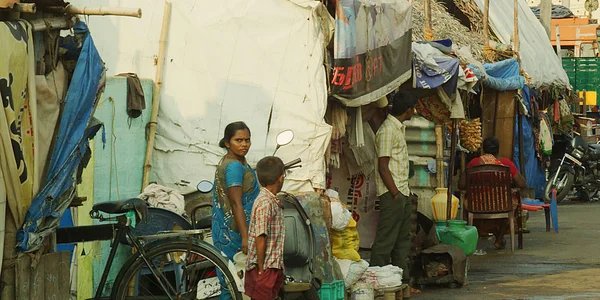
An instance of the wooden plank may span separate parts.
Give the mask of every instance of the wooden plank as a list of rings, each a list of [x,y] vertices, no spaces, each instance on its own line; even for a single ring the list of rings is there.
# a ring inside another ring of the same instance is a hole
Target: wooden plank
[[[35,269],[31,270],[30,274],[31,290],[30,294],[31,296],[31,300],[44,300],[45,288],[45,262],[42,258]]]
[[[67,299],[59,297],[59,284],[69,284],[65,283],[59,282],[58,273],[60,257],[60,253],[50,253],[42,256],[41,260],[45,261],[45,273],[43,274],[44,278],[44,299],[48,300]]]
[[[69,299],[70,291],[70,251],[61,251],[63,252],[58,252],[59,260],[57,272],[59,285],[58,293],[59,297],[58,299]]]
[[[30,297],[31,280],[30,282],[31,270],[31,259],[29,255],[25,255],[18,259],[17,259],[15,268],[16,270],[16,285],[15,292],[16,300],[28,300],[32,297]]]

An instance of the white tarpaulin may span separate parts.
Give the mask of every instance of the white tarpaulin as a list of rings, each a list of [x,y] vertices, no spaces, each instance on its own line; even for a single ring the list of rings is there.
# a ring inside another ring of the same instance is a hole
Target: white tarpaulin
[[[525,0],[519,0],[518,19],[518,24],[520,48],[519,52],[523,70],[531,77],[530,86],[536,88],[553,85],[563,86],[565,87],[569,86],[569,81],[567,76],[562,67],[561,63],[553,49],[549,38],[540,22],[535,16],[528,5]],[[513,1],[489,1],[489,17],[491,29],[499,38],[501,42],[508,45],[512,44],[514,33],[514,8]],[[484,0],[475,0],[475,1],[483,13]]]
[[[248,155],[249,162],[253,165],[261,158],[274,152],[277,132],[292,128],[296,139],[289,145],[281,148],[277,154],[285,161],[302,158],[302,168],[296,169],[285,179],[294,189],[307,190],[313,187],[325,188],[325,154],[330,138],[330,127],[324,120],[327,98],[326,74],[323,65],[324,46],[332,36],[333,20],[320,1],[246,0],[212,1],[177,0],[173,2],[168,36],[156,142],[151,180],[188,193],[200,179],[214,179],[214,167],[225,152],[217,146],[226,125],[234,121],[245,121],[252,131],[252,147]],[[141,78],[154,78],[153,58],[158,50],[158,41],[164,1],[128,1],[127,6],[143,8],[142,19],[106,17],[90,18],[90,27],[110,74],[135,71]],[[115,0],[73,0],[73,6],[122,6],[122,2]],[[174,185],[182,180],[192,183],[185,188]]]

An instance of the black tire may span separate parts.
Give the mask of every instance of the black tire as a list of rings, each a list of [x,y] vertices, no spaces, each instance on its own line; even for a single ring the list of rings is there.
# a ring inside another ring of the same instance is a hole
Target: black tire
[[[186,254],[185,259],[191,256],[194,261],[189,263],[204,262],[202,265],[202,270],[209,270],[203,266],[212,263],[210,267],[213,273],[217,269],[225,275],[227,283],[234,300],[242,300],[242,295],[238,290],[233,276],[227,267],[228,261],[212,246],[202,241],[195,239],[191,242],[185,239],[163,239],[152,243],[144,247],[147,259],[154,265],[154,271],[160,273],[164,263],[158,267],[155,262],[166,257],[177,257],[182,260],[182,254]],[[130,282],[137,279],[140,268],[148,266],[138,251],[132,256],[127,261],[121,269],[115,281],[115,284],[112,290],[111,299],[118,300],[123,300],[129,297],[125,294],[130,292]],[[191,283],[185,283],[192,290],[181,293],[168,293],[182,297],[176,299],[196,299],[197,284],[202,279],[212,278],[216,277],[205,273],[201,276],[190,276],[187,272],[191,264],[188,266],[184,263],[183,272],[185,279],[193,278]],[[159,295],[142,295],[141,297],[137,295],[135,299],[155,299],[158,297],[164,298],[164,291],[161,287]],[[163,274],[161,279],[173,289],[173,284],[169,283],[170,279]],[[153,275],[148,275],[157,287],[160,287]],[[138,284],[138,289],[141,289]]]
[[[557,182],[565,182],[557,190],[556,199],[558,203],[562,202],[566,197],[570,191],[573,185],[574,181],[574,175],[566,170],[561,170],[557,178]],[[547,204],[552,202],[552,197],[551,193],[552,187],[552,180],[556,174],[554,174],[549,177],[548,183],[547,181],[544,191],[544,200]]]

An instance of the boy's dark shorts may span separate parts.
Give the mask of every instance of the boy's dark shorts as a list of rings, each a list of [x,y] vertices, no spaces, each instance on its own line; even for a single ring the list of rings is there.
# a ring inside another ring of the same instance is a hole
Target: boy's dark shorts
[[[245,280],[244,284],[245,290],[245,294],[252,299],[269,300],[275,299],[278,295],[279,291],[283,285],[285,277],[282,269],[269,269],[263,270],[262,274],[259,275],[256,267],[245,273]]]

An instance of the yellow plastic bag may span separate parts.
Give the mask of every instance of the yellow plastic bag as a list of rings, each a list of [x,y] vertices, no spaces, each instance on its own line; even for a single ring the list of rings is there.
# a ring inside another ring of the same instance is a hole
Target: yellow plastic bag
[[[331,233],[331,242],[332,252],[335,257],[339,259],[346,259],[354,261],[359,261],[361,260],[360,256],[358,252],[359,246],[359,239],[358,232],[356,228],[357,225],[355,220],[351,218],[348,225],[346,229],[342,231],[337,231],[333,230]]]

